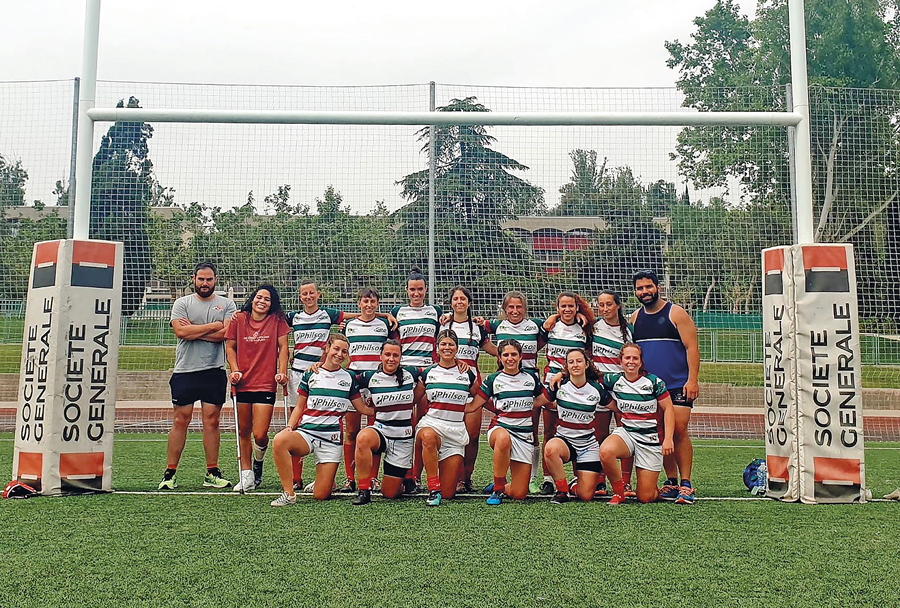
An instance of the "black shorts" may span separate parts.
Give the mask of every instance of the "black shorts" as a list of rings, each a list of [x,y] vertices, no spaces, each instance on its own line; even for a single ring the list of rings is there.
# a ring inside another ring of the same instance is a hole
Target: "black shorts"
[[[672,401],[673,405],[678,406],[691,408],[693,404],[694,400],[689,400],[684,396],[683,387],[673,389],[669,389],[668,391]]]
[[[260,391],[249,391],[247,392],[237,392],[236,394],[237,402],[243,404],[265,404],[274,405],[276,397],[276,392]]]
[[[222,407],[226,399],[227,378],[225,370],[220,367],[192,372],[174,373],[169,381],[173,405],[178,406],[192,405],[198,401]]]

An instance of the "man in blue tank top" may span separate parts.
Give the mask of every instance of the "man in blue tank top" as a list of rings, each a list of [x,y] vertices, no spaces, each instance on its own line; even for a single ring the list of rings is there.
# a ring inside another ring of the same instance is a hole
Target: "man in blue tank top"
[[[662,379],[666,385],[675,407],[674,454],[663,458],[667,478],[660,492],[660,499],[674,501],[679,504],[694,504],[694,490],[690,481],[693,453],[692,443],[688,435],[688,429],[693,401],[699,396],[699,381],[700,355],[695,323],[683,308],[660,298],[658,276],[651,270],[640,270],[633,277],[634,293],[643,306],[632,314],[631,319],[634,329],[634,341],[641,347],[643,362],[646,370]]]

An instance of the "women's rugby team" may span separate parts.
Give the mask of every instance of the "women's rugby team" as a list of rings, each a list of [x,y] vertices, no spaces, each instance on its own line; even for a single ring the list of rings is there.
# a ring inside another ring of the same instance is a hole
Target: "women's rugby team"
[[[530,492],[552,495],[553,504],[608,495],[607,478],[613,490],[609,505],[623,504],[630,495],[642,502],[654,502],[664,454],[673,453],[674,407],[663,382],[643,369],[640,346],[635,345],[617,293],[603,290],[595,302],[601,318],[595,319],[591,306],[575,293],[563,292],[556,299],[557,312],[546,319],[529,318],[524,294],[514,291],[505,294],[500,319],[473,318],[471,293],[461,285],[450,292],[451,313],[425,303],[426,279],[416,267],[407,278],[408,305],[395,307],[388,316],[378,313],[378,292],[370,287],[359,291],[359,314],[318,308],[319,291],[313,281],[299,286],[304,310],[284,315],[276,288],[260,285],[228,326],[226,353],[236,396],[242,472],[235,490],[248,491],[259,486],[278,384],[297,401],[285,428],[273,437],[273,458],[284,491],[271,506],[291,505],[302,487],[300,458],[313,453],[317,460],[313,496],[321,500],[331,496],[342,455],[347,479],[342,489],[359,491],[352,505],[370,503],[374,487],[387,499],[417,491],[423,468],[427,478],[427,505],[435,506],[459,492],[474,492],[472,479],[484,409],[492,414],[487,437],[493,453],[493,480],[485,489],[488,505],[499,505],[504,498],[523,499]],[[482,379],[476,363],[481,350],[498,359],[498,370]],[[537,353],[546,346],[547,365],[539,376]],[[290,371],[287,335],[294,332],[293,362]],[[563,464],[571,462],[575,477],[568,483]],[[543,418],[543,452],[536,433]],[[343,334],[329,333],[334,324],[343,324]],[[542,466],[544,481],[538,486],[537,469]],[[631,485],[632,466],[637,470],[634,491]],[[362,414],[367,416],[367,426],[360,431]]]

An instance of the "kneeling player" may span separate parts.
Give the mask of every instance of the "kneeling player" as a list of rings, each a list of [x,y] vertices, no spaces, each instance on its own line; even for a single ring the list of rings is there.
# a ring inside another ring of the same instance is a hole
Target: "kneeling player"
[[[621,349],[620,358],[624,372],[603,374],[603,384],[612,394],[616,401],[616,408],[621,414],[621,423],[603,443],[600,450],[601,461],[615,493],[608,504],[617,505],[625,502],[625,487],[617,458],[625,459],[633,455],[637,474],[636,492],[638,500],[644,503],[655,501],[658,496],[657,486],[659,474],[663,466],[663,456],[673,454],[674,410],[671,399],[662,380],[644,371],[640,347],[635,344],[627,344]],[[657,425],[657,409],[661,409],[664,415],[665,438],[660,445]]]
[[[607,391],[600,382],[599,373],[583,348],[569,349],[565,356],[564,378],[559,387],[550,391],[547,397],[556,403],[546,407],[555,408],[558,415],[556,435],[545,444],[544,457],[552,476],[556,491],[550,504],[560,504],[569,501],[569,490],[565,475],[564,464],[571,461],[576,472],[577,495],[581,500],[589,501],[593,498],[599,475],[602,470],[599,455],[599,445],[594,433],[594,421],[597,410],[610,404],[611,400]]]
[[[489,444],[493,451],[493,482],[490,496],[487,500],[488,505],[500,505],[504,496],[522,500],[527,495],[532,466],[534,434],[532,424],[533,411],[549,402],[544,394],[540,380],[534,371],[521,369],[522,344],[515,340],[507,339],[498,344],[499,356],[503,369],[486,377],[473,401],[474,406],[482,406],[495,413],[488,432]],[[507,486],[507,472],[511,472],[511,484]]]
[[[304,373],[298,388],[298,405],[291,414],[288,426],[274,437],[273,457],[283,489],[283,494],[270,504],[277,507],[293,504],[295,499],[291,459],[313,453],[317,459],[317,473],[313,491],[315,499],[324,500],[331,496],[335,475],[341,458],[342,448],[340,423],[342,417],[351,407],[364,414],[372,414],[373,410],[365,404],[360,395],[355,377],[340,367],[347,358],[349,345],[345,337],[333,334],[328,341],[323,361],[317,374],[310,370]]]
[[[381,487],[382,495],[387,498],[395,498],[401,494],[406,473],[413,465],[413,453],[414,443],[412,421],[415,404],[424,394],[424,387],[420,382],[417,368],[400,366],[402,351],[399,340],[389,339],[381,345],[380,362],[378,370],[361,372],[357,377],[360,387],[369,390],[374,411],[374,424],[360,431],[356,439],[355,458],[359,492],[351,504],[360,505],[370,503],[373,472],[373,463],[375,455],[383,455],[384,476]]]

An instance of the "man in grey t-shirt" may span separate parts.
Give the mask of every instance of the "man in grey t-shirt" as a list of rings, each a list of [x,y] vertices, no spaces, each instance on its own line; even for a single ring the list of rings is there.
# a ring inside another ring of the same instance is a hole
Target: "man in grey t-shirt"
[[[231,482],[223,478],[218,466],[220,438],[219,424],[221,408],[225,401],[227,381],[225,372],[224,341],[225,330],[236,310],[236,306],[231,300],[215,294],[217,279],[216,268],[212,263],[205,262],[196,265],[193,277],[194,294],[179,298],[172,307],[171,324],[177,339],[175,367],[170,383],[173,407],[173,423],[168,438],[167,467],[158,489],[175,489],[177,485],[175,478],[176,469],[185,445],[186,437],[196,400],[202,402],[203,442],[207,465],[207,472],[203,486],[208,487],[223,488],[231,486]]]

